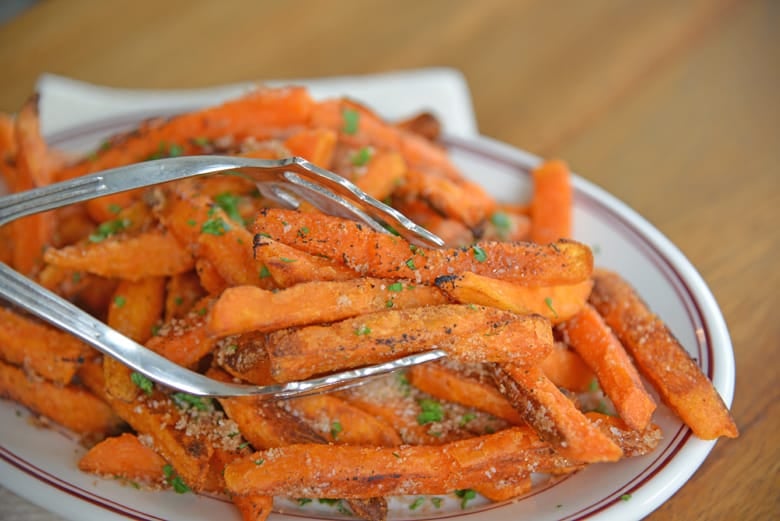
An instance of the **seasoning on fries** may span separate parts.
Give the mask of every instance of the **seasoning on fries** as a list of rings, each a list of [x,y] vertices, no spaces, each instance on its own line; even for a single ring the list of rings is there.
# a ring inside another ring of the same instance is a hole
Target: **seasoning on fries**
[[[652,419],[656,407],[649,388],[700,438],[737,437],[738,429],[715,389],[661,321],[620,275],[595,268],[591,248],[572,239],[572,186],[568,165],[548,160],[532,173],[532,199],[502,205],[464,176],[438,143],[439,123],[429,114],[388,123],[368,108],[345,99],[314,100],[304,88],[260,89],[224,104],[164,120],[145,121],[136,131],[112,138],[87,157],[68,163],[40,137],[36,96],[15,115],[0,114],[0,172],[10,191],[20,191],[139,161],[185,154],[219,153],[271,158],[299,155],[350,180],[442,236],[448,245],[430,250],[304,205],[296,211],[277,208],[242,177],[225,175],[185,180],[111,196],[14,222],[0,232],[0,259],[165,357],[214,378],[268,385],[389,360],[414,352],[444,348],[448,359],[387,376],[354,389],[279,401],[245,398],[205,399],[166,389],[45,324],[10,307],[0,307],[0,396],[19,402],[41,417],[71,429],[91,448],[78,464],[83,471],[185,492],[228,493],[244,520],[263,520],[273,511],[275,498],[332,500],[362,519],[384,520],[389,495],[454,495],[464,506],[478,494],[497,502],[520,496],[531,490],[531,474],[567,475],[597,461],[618,466],[621,459],[651,453],[664,435]],[[590,410],[582,396],[601,391],[617,413]]]

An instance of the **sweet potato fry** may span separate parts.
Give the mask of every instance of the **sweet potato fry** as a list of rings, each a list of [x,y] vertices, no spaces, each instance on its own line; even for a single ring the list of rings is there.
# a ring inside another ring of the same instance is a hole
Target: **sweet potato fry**
[[[199,300],[189,314],[179,319],[174,318],[166,322],[156,330],[156,334],[145,343],[147,347],[182,366],[194,368],[200,360],[211,352],[217,340],[208,331],[205,318],[208,313],[212,301],[209,297]]]
[[[658,445],[663,436],[661,430],[657,425],[650,423],[643,429],[636,430],[627,425],[623,420],[617,417],[595,412],[588,412],[584,415],[606,435],[612,439],[621,449],[625,457],[629,457],[645,455],[651,453]]]
[[[515,406],[529,425],[533,426],[541,437],[552,444],[557,452],[573,461],[587,463],[618,460],[622,455],[621,448],[590,423],[588,419],[558,389],[537,366],[501,365],[495,364],[493,368],[493,375],[499,388]]]
[[[717,390],[659,317],[655,315],[639,297],[629,283],[617,274],[599,269],[594,275],[595,285],[589,301],[609,325],[633,358],[639,370],[657,391],[663,400],[699,438],[707,440],[722,436],[734,438],[738,436],[738,429]]]
[[[402,309],[447,303],[446,299],[438,289],[426,286],[415,286],[407,283],[381,279],[362,278],[344,281],[329,281],[302,283],[281,291],[273,292],[250,286],[237,286],[226,289],[216,302],[209,318],[209,328],[215,335],[223,336],[254,331],[265,332],[298,326],[330,322],[386,309]],[[300,306],[306,300],[319,302],[317,306]]]
[[[532,224],[531,231],[531,240],[538,243],[545,244],[557,241],[562,238],[570,238],[572,234],[573,189],[571,181],[571,174],[568,166],[565,162],[558,160],[548,160],[532,171],[533,187],[533,195],[531,201],[530,215]]]
[[[408,379],[411,384],[421,390],[435,397],[482,410],[516,425],[525,423],[522,417],[494,385],[469,376],[455,369],[451,363],[439,363],[435,362],[414,366],[408,370]]]
[[[272,511],[273,505],[273,497],[269,496],[253,495],[234,495],[231,499],[239,511],[243,521],[262,521],[266,520]]]
[[[94,156],[57,172],[57,180],[64,180],[154,157],[163,157],[180,154],[184,147],[188,147],[193,139],[216,139],[230,134],[238,140],[250,135],[260,140],[269,138],[283,129],[299,126],[307,122],[314,104],[305,88],[291,87],[282,89],[258,89],[238,99],[213,107],[175,117],[164,123],[150,122],[134,132],[101,148]]]
[[[315,256],[282,243],[260,235],[256,235],[254,241],[254,253],[256,265],[260,278],[270,277],[279,288],[286,288],[301,283],[315,281],[335,281],[355,279],[359,276],[354,270],[324,258]]]
[[[131,280],[138,280],[152,276],[167,276],[190,271],[194,266],[193,258],[176,240],[171,234],[161,230],[151,230],[140,234],[123,237],[112,236],[100,241],[66,247],[61,249],[48,249],[44,255],[44,260],[53,265],[103,276]],[[156,252],[154,262],[148,262],[148,254],[152,251]]]
[[[296,398],[285,402],[285,406],[297,416],[302,418],[310,425],[319,427],[320,433],[330,442],[358,445],[377,446],[396,446],[401,445],[402,441],[396,431],[388,424],[341,399],[332,395],[321,394]]]
[[[214,264],[210,261],[202,257],[195,260],[195,270],[198,276],[200,285],[211,295],[216,296],[222,293],[225,289],[229,287],[226,281],[222,278]]]
[[[537,363],[548,354],[552,344],[552,335],[548,321],[536,315],[523,316],[491,308],[461,305],[441,305],[399,310],[390,310],[366,314],[325,326],[309,326],[299,329],[278,331],[269,334],[268,350],[274,378],[278,381],[289,381],[333,370],[360,366],[392,359],[402,355],[429,349],[433,346],[447,350],[453,358],[469,363],[492,361],[496,362]]]
[[[307,160],[316,165],[330,170],[337,138],[336,133],[329,129],[320,129],[316,128],[303,130],[291,136],[285,140],[284,145],[292,155],[302,157]]]
[[[123,280],[118,285],[108,311],[108,325],[139,343],[144,343],[152,336],[154,327],[161,319],[164,306],[165,279],[161,277],[149,277],[135,281]]]
[[[441,133],[441,123],[435,115],[429,112],[422,112],[395,122],[395,126],[403,130],[420,136],[430,141],[436,141],[439,137]]]
[[[386,199],[403,181],[407,172],[406,164],[400,154],[392,152],[378,152],[373,154],[364,167],[358,167],[353,182],[366,193],[379,200]]]
[[[579,313],[559,326],[565,342],[575,350],[595,373],[601,387],[613,403],[621,418],[634,430],[641,431],[647,426],[656,407],[655,402],[645,389],[637,371],[623,347],[595,309],[588,304]]]
[[[137,432],[150,437],[157,452],[174,467],[176,473],[186,486],[196,491],[220,492],[224,490],[223,468],[226,463],[236,457],[248,453],[236,424],[215,408],[211,400],[178,393],[167,395],[149,383],[133,402],[111,399],[110,406]]]
[[[123,433],[118,436],[105,439],[91,448],[79,461],[78,466],[83,471],[102,476],[119,477],[129,480],[157,484],[163,483],[165,479],[164,468],[166,464],[165,460],[151,448],[143,444],[135,435],[128,433]]]
[[[593,265],[592,253],[587,246],[573,241],[562,241],[546,246],[529,243],[507,243],[493,242],[479,243],[470,248],[444,250],[417,248],[400,238],[371,230],[355,222],[331,216],[315,215],[280,209],[267,209],[260,213],[254,225],[254,231],[311,253],[331,259],[340,259],[348,266],[364,275],[385,278],[402,278],[432,284],[437,278],[469,271],[531,286],[546,286],[578,283],[589,278]]]
[[[452,277],[441,277],[436,280],[436,285],[455,301],[462,303],[470,303],[494,307],[520,313],[535,313],[545,317],[554,324],[562,322],[577,314],[586,303],[592,287],[592,281],[588,279],[576,284],[541,287],[528,287],[512,282],[468,272]]]
[[[319,445],[307,444],[291,445],[257,453],[236,460],[225,467],[225,479],[229,492],[237,494],[281,495],[295,497],[326,497],[363,498],[384,495],[419,494],[441,494],[472,487],[486,469],[494,468],[496,477],[505,472],[515,475],[522,472],[559,466],[564,462],[556,458],[545,443],[529,428],[517,427],[489,435],[461,440],[439,446],[408,446],[383,448],[342,445]]]
[[[81,435],[94,439],[100,439],[117,431],[121,422],[107,404],[82,387],[74,385],[62,385],[39,379],[30,379],[22,369],[0,361],[0,397],[7,398],[18,402],[35,412]]]
[[[480,482],[476,489],[482,495],[494,502],[500,502],[509,500],[520,496],[530,491],[532,487],[531,475],[527,473],[520,473],[515,476],[508,476],[503,479],[492,481],[487,480]]]
[[[96,355],[92,349],[74,337],[43,323],[21,315],[8,308],[0,307],[0,358],[12,364],[20,366],[42,377],[57,383],[64,384],[70,383],[84,359]]]
[[[427,202],[430,206],[443,215],[460,221],[470,228],[475,228],[488,218],[495,209],[495,201],[481,186],[463,179],[455,180],[410,168],[407,172],[403,183],[397,188],[397,195],[402,199],[421,199]]]
[[[164,318],[166,322],[174,318],[182,318],[188,314],[199,300],[206,294],[200,283],[197,273],[193,271],[173,275],[169,278],[166,285],[166,294]]]
[[[576,351],[572,350],[565,344],[561,342],[556,342],[550,354],[541,362],[540,366],[546,376],[557,386],[572,392],[587,392],[596,380],[596,376]]]

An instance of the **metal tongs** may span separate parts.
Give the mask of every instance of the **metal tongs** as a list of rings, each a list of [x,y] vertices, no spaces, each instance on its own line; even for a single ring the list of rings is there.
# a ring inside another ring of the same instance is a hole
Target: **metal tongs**
[[[25,216],[116,193],[181,179],[211,174],[234,173],[255,181],[262,195],[288,207],[297,208],[301,198],[326,213],[359,221],[378,231],[387,232],[388,225],[404,237],[419,246],[443,246],[443,240],[406,218],[403,214],[367,195],[349,181],[298,157],[276,160],[266,160],[227,156],[192,156],[155,160],[109,170],[0,198],[0,226]],[[438,349],[404,357],[385,363],[335,373],[322,377],[276,385],[262,386],[217,381],[178,365],[114,330],[64,299],[44,288],[0,262],[0,297],[82,340],[154,381],[173,389],[199,396],[258,396],[270,398],[282,398],[306,395],[357,384],[368,378],[443,357],[445,353]]]

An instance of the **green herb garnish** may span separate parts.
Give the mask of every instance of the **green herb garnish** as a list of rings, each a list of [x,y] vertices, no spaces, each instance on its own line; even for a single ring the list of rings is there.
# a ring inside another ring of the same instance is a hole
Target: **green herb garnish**
[[[396,282],[389,285],[388,285],[387,289],[390,291],[395,292],[399,292],[403,290],[403,284],[400,282]]]
[[[441,404],[434,400],[425,398],[418,401],[421,408],[421,412],[417,417],[417,421],[419,425],[424,425],[430,423],[439,422],[443,420],[444,416],[444,412]]]
[[[414,510],[418,508],[425,502],[425,498],[423,497],[417,497],[409,506],[409,510]]]
[[[352,165],[357,166],[363,166],[368,163],[372,156],[372,150],[368,147],[362,147],[351,157],[351,161]]]
[[[271,276],[271,274],[267,266],[263,265],[260,270],[259,273],[259,278],[263,279]]]
[[[230,230],[230,226],[221,218],[217,217],[218,218],[212,218],[208,220],[203,224],[201,228],[201,232],[204,233],[219,236],[223,235],[226,231]]]
[[[545,297],[544,301],[546,305],[550,310],[553,314],[554,319],[555,318],[559,318],[556,310],[554,309],[552,299],[551,297]]]
[[[229,218],[244,227],[245,222],[238,209],[240,198],[237,196],[228,192],[224,192],[215,196],[214,200],[217,205],[225,211]]]
[[[173,488],[175,492],[181,494],[186,493],[190,491],[190,489],[177,473],[175,473],[174,468],[170,464],[166,464],[163,468],[163,470],[166,480]]]
[[[487,254],[485,252],[480,246],[475,245],[471,248],[474,254],[475,259],[479,262],[485,262],[487,258]]]
[[[468,502],[476,497],[476,492],[472,489],[462,489],[455,491],[455,495],[461,499],[461,509],[465,509]]]
[[[118,295],[116,296],[115,296],[113,300],[114,304],[117,308],[120,308],[124,306],[126,302],[126,298],[124,296]]]
[[[153,382],[148,378],[140,373],[136,372],[132,372],[130,376],[131,381],[140,389],[148,395],[152,394],[154,386]]]
[[[360,113],[354,109],[348,108],[344,108],[342,112],[343,121],[343,125],[342,130],[345,134],[353,135],[357,133],[359,126]]]
[[[330,431],[331,435],[333,437],[334,441],[342,431],[343,429],[342,425],[339,420],[335,420],[331,423],[331,427]]]
[[[179,407],[184,407],[189,406],[201,411],[204,411],[208,409],[207,401],[209,399],[180,392],[175,392],[170,396]]]
[[[360,336],[368,335],[371,333],[371,329],[368,327],[364,325],[362,325],[354,330],[355,334],[355,335]]]
[[[127,228],[132,223],[126,219],[115,219],[117,220],[108,221],[100,224],[95,233],[90,234],[88,238],[89,241],[95,243],[100,242],[113,235]]]

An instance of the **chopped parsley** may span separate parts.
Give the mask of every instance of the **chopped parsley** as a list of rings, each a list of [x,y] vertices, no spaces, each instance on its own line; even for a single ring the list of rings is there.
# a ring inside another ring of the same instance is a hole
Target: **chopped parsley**
[[[279,257],[280,260],[285,263],[293,263],[297,261],[297,259],[295,259],[284,257]]]
[[[472,489],[461,489],[455,491],[455,495],[461,499],[461,509],[465,509],[468,502],[476,497],[476,492]]]
[[[476,418],[476,414],[469,412],[462,416],[459,424],[462,428],[463,427]]]
[[[629,501],[632,497],[633,496],[629,493],[627,493],[620,496],[620,500],[625,501]]]
[[[475,244],[472,248],[473,253],[476,260],[481,263],[481,262],[485,262],[487,259],[487,255],[483,249],[479,246]]]
[[[363,325],[354,330],[355,335],[360,336],[368,335],[371,333],[371,329],[367,326]]]
[[[319,498],[318,501],[320,504],[324,504],[332,506],[335,505],[341,501],[340,499],[324,498]]]
[[[170,464],[166,464],[163,468],[163,472],[167,482],[172,486],[175,492],[181,494],[186,493],[190,491],[190,489],[177,473],[176,475],[174,468]]]
[[[343,124],[342,131],[346,134],[353,135],[357,133],[359,127],[360,113],[354,109],[348,108],[344,108],[342,112]]]
[[[114,304],[117,308],[120,308],[124,306],[126,302],[126,298],[124,296],[120,295],[116,295],[113,300]]]
[[[337,439],[338,435],[342,432],[343,428],[341,423],[337,420],[335,420],[331,423],[331,427],[330,432],[334,440]]]
[[[259,273],[259,278],[261,279],[266,278],[271,276],[271,274],[267,266],[263,265],[260,270]]]
[[[388,309],[393,307],[394,306],[394,302],[392,300],[388,299],[385,303],[385,307],[388,308]]]
[[[221,218],[217,217],[218,218],[212,218],[208,220],[202,225],[201,230],[202,233],[219,236],[223,235],[226,231],[230,230],[230,226]]]
[[[161,329],[161,325],[160,324],[156,324],[151,327],[151,332],[152,336],[157,336],[159,333]]]
[[[208,409],[207,401],[209,399],[180,392],[175,392],[170,396],[179,407],[184,407],[189,406],[201,411],[204,411]]]
[[[500,236],[504,236],[510,230],[511,226],[511,221],[509,217],[505,212],[497,211],[491,215],[490,220],[493,225],[494,225]]]
[[[146,160],[152,160],[159,159],[167,157],[175,157],[180,156],[184,154],[184,150],[182,146],[175,143],[169,145],[164,141],[159,143],[157,150],[146,157]]]
[[[425,502],[425,498],[423,497],[417,497],[409,506],[409,510],[414,510],[420,507]]]
[[[115,215],[122,211],[122,207],[114,203],[112,203],[107,206],[108,211],[113,214]]]
[[[302,238],[303,238],[310,233],[310,229],[308,227],[304,226],[298,230],[297,235]]]
[[[299,506],[303,506],[307,504],[312,502],[312,499],[308,498],[298,498],[297,501]]]
[[[197,225],[197,221],[193,219],[188,219],[187,221],[187,225],[193,227]]]
[[[403,290],[403,284],[400,282],[397,282],[390,284],[387,289],[390,291],[395,292],[399,292]]]
[[[599,383],[597,378],[593,378],[589,385],[589,391],[591,392],[595,392],[599,390],[600,388]]]
[[[89,235],[88,240],[94,243],[100,242],[113,235],[129,227],[132,222],[127,219],[117,219],[105,222],[100,224],[95,232]]]
[[[352,165],[357,166],[363,166],[368,163],[372,156],[372,152],[371,148],[367,147],[362,147],[351,157],[351,161]]]
[[[249,447],[249,443],[250,442],[246,441],[239,444],[238,449],[241,450],[245,448]]]
[[[263,464],[265,460],[263,458],[259,458],[259,459],[253,461],[254,464],[259,466]]]
[[[443,501],[442,498],[436,497],[431,497],[430,500],[432,504],[433,504],[435,508],[440,508],[442,504]]]
[[[239,197],[229,192],[225,192],[215,196],[214,200],[217,205],[225,211],[229,218],[244,227],[245,222],[238,209],[239,201],[240,201]]]
[[[443,420],[444,416],[444,412],[441,404],[434,400],[425,398],[418,401],[422,411],[417,415],[417,421],[419,425],[424,425],[430,423],[439,422]]]
[[[80,282],[82,278],[82,274],[81,273],[77,271],[78,272],[73,272],[71,279],[73,283],[78,283]]]
[[[556,310],[554,309],[552,299],[551,297],[545,297],[544,301],[546,305],[550,310],[553,314],[554,319],[555,318],[559,318]]]
[[[411,258],[404,262],[409,269],[413,270],[416,270],[417,268],[415,264],[414,259]]]
[[[196,137],[191,139],[192,143],[197,146],[202,147],[209,146],[210,142],[209,138],[205,137]]]
[[[140,373],[136,372],[132,372],[130,376],[131,381],[140,389],[148,395],[152,394],[154,386],[153,382],[148,378]]]

